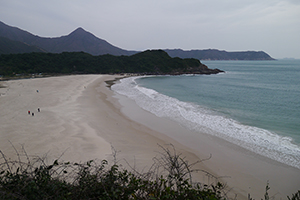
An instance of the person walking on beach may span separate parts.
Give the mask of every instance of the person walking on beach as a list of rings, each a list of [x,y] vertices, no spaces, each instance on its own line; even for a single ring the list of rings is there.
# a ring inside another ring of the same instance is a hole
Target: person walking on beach
[[[29,116],[30,115],[30,111],[28,111]]]
[[[32,116],[34,116],[34,113],[32,111]]]
[[[40,108],[38,108],[38,112],[40,112]]]

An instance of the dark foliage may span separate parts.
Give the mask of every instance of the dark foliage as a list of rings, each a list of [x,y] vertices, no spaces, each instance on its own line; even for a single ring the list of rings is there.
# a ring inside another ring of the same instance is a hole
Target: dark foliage
[[[113,164],[110,166],[106,160],[99,162],[92,160],[85,163],[79,163],[61,162],[56,160],[50,165],[45,163],[46,158],[34,157],[29,157],[23,147],[23,153],[16,151],[19,160],[13,161],[6,158],[2,151],[0,151],[0,199],[13,200],[70,200],[74,199],[91,200],[125,200],[129,199],[154,200],[222,200],[228,199],[227,194],[231,191],[223,184],[218,182],[218,178],[214,177],[205,171],[193,168],[196,164],[205,160],[201,160],[190,164],[182,155],[177,153],[174,147],[171,145],[172,149],[161,147],[163,150],[159,156],[153,158],[154,163],[147,173],[138,173],[136,169],[128,170],[120,166],[116,160],[116,153],[113,154],[114,158]],[[208,184],[195,182],[191,181],[193,172],[201,172],[215,179],[215,184]],[[300,191],[287,198],[290,200],[300,200]],[[271,199],[268,193],[270,188],[268,183],[263,200]],[[248,199],[252,200],[249,193]]]
[[[300,200],[300,190],[299,190],[294,194],[292,194],[292,197],[289,197],[288,195],[288,200]]]
[[[88,200],[97,199],[122,199],[159,199],[163,200],[186,199],[206,199],[210,200],[226,198],[224,185],[220,183],[213,185],[203,185],[199,183],[193,183],[189,177],[194,170],[191,168],[193,164],[189,164],[179,153],[178,155],[173,147],[173,151],[164,148],[160,158],[155,158],[156,161],[148,172],[143,174],[139,173],[134,169],[130,171],[123,169],[115,162],[111,167],[105,159],[99,163],[92,160],[85,163],[78,163],[60,162],[56,159],[51,165],[47,165],[42,158],[38,158],[31,159],[26,155],[26,162],[22,162],[22,155],[18,153],[19,161],[13,161],[7,160],[3,153],[0,151],[2,161],[0,164],[0,199],[9,199],[13,200],[22,199],[38,200],[51,199],[90,199]]]
[[[194,73],[196,74],[207,73],[207,74],[220,72],[220,70],[213,70],[209,69],[198,60],[194,59],[188,59],[172,58],[165,52],[161,50],[150,50],[130,56],[115,56],[111,55],[93,56],[87,53],[81,52],[65,52],[60,54],[44,53],[30,53],[20,54],[0,55],[0,75],[8,76],[12,76],[16,74],[32,74],[36,73],[57,74],[91,74],[128,73],[151,74],[173,74]]]

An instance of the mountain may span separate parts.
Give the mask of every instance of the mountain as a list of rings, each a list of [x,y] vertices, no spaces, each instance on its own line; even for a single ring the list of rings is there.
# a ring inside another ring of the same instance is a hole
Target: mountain
[[[78,52],[82,51],[88,53],[92,55],[102,55],[106,54],[117,55],[131,55],[136,52],[133,52],[121,49],[110,44],[106,41],[98,38],[97,37],[81,28],[79,28],[74,31],[68,35],[56,38],[42,38],[30,44],[32,44],[41,47],[49,52],[53,53],[70,52]]]
[[[124,50],[120,48],[114,46],[110,44],[106,41],[98,38],[97,37],[81,28],[77,29],[68,35],[59,37],[52,38],[48,38],[36,36],[28,32],[15,27],[9,26],[0,21],[0,36],[5,37],[9,39],[25,43],[32,46],[37,46],[43,49],[47,52],[51,53],[72,52],[78,52],[83,51],[92,55],[102,55],[106,54],[117,55],[132,55],[138,52]]]
[[[106,54],[117,55],[132,55],[139,52],[137,51],[128,51],[117,47],[112,45],[106,41],[95,36],[91,33],[86,31],[82,28],[78,28],[72,32],[68,35],[59,37],[52,38],[40,37],[32,34],[26,31],[20,29],[16,27],[12,27],[0,22],[0,37],[4,37],[12,40],[21,42],[30,46],[34,46],[38,47],[44,51],[50,53],[73,52],[79,52],[83,51],[92,55],[102,55]],[[201,60],[274,60],[268,54],[262,51],[253,51],[233,52],[229,52],[211,49],[205,50],[194,50],[186,51],[179,49],[164,49],[171,57],[188,58],[195,58]],[[24,53],[17,49],[13,52]]]
[[[167,49],[163,50],[166,51],[171,57],[188,58],[195,58],[201,60],[274,60],[271,56],[266,53],[262,51],[250,51],[232,52],[222,51],[214,49],[200,50],[194,50],[186,51],[179,49]]]
[[[0,21],[0,36],[3,37],[7,38],[11,40],[17,41],[28,44],[29,45],[35,40],[39,38],[38,36],[34,36],[34,35],[26,31],[20,29],[16,27],[12,27],[7,25]]]
[[[37,47],[28,45],[28,44],[22,42],[10,40],[10,39],[4,37],[0,37],[0,54],[13,54],[22,53],[39,52],[43,52],[43,50]]]

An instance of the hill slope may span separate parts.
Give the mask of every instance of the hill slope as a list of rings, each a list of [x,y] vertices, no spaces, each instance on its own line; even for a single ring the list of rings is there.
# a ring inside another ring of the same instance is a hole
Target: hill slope
[[[14,41],[4,37],[0,37],[0,54],[11,54],[22,53],[39,52],[43,52],[43,50],[37,47],[28,45],[29,44],[21,43],[23,42]]]
[[[36,46],[41,48],[50,53],[74,52],[78,52],[83,51],[92,55],[101,55],[105,54],[118,55],[131,55],[137,53],[134,51],[128,51],[114,46],[110,44],[104,40],[97,38],[97,37],[81,28],[77,29],[68,35],[54,38],[47,38],[36,36],[28,32],[15,27],[9,26],[0,21],[0,36],[5,37],[9,39],[25,43],[29,45]]]

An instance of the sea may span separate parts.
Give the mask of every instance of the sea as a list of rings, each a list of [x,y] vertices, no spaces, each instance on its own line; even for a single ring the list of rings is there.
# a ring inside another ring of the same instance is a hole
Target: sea
[[[226,71],[215,75],[191,75],[169,76],[144,76],[121,79],[119,83],[113,85],[112,90],[135,101],[137,105],[159,117],[165,117],[197,133],[213,135],[260,155],[300,169],[300,60],[274,60],[270,61],[200,61],[211,69],[216,68]]]

